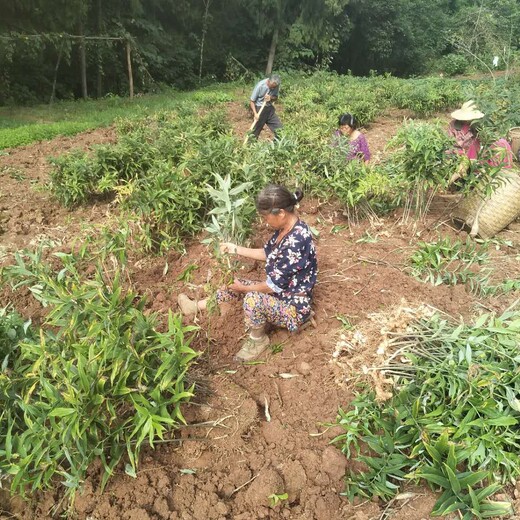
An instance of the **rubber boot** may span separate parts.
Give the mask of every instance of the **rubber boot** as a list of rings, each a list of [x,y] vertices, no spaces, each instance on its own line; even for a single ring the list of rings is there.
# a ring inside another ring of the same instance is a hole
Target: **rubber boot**
[[[197,314],[198,308],[196,301],[192,300],[186,295],[181,293],[178,297],[178,304],[181,311],[183,315],[188,316],[193,316]]]
[[[263,325],[259,327],[255,327],[251,329],[249,338],[245,340],[239,352],[235,356],[235,360],[239,362],[245,362],[254,360],[266,350],[270,343],[269,338],[265,332],[265,326]]]

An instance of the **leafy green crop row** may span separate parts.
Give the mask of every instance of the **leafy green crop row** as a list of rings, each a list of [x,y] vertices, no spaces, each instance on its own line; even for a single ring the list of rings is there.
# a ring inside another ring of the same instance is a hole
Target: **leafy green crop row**
[[[38,252],[25,255],[16,254],[16,264],[3,268],[3,279],[16,289],[24,285],[48,311],[39,330],[31,328],[14,315],[0,313],[0,343],[2,363],[0,374],[0,474],[11,475],[11,489],[23,495],[28,491],[53,487],[59,480],[72,495],[80,485],[91,462],[99,457],[103,464],[103,487],[123,457],[127,457],[126,473],[135,476],[141,446],[146,441],[151,447],[184,420],[179,406],[192,396],[193,386],[186,383],[186,371],[197,355],[189,346],[189,336],[195,327],[183,327],[179,316],[169,315],[167,331],[159,333],[155,316],[143,312],[145,301],[123,287],[119,269],[109,274],[99,265],[87,280],[80,275],[75,257],[57,252],[51,263],[60,265],[53,270]]]
[[[377,403],[371,391],[364,391],[356,397],[349,412],[341,410],[337,422],[345,431],[335,439],[347,456],[354,455],[366,465],[361,473],[351,472],[347,480],[347,494],[351,497],[358,495],[369,497],[376,496],[389,500],[406,481],[426,480],[433,488],[443,490],[433,509],[433,515],[443,515],[459,510],[465,520],[488,518],[511,513],[509,503],[492,502],[487,499],[501,488],[500,484],[511,481],[520,475],[518,452],[520,445],[520,382],[518,375],[520,364],[517,348],[520,338],[520,312],[508,311],[501,316],[481,315],[474,325],[455,324],[437,315],[430,320],[419,321],[408,328],[407,332],[395,337],[391,343],[398,352],[390,363],[382,368],[386,378],[394,377],[394,396],[387,402]]]

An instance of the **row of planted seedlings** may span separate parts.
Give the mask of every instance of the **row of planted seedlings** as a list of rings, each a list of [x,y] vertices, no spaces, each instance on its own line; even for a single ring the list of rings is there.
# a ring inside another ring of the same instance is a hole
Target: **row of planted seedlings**
[[[183,327],[178,317],[170,316],[167,330],[159,333],[154,316],[144,315],[142,298],[126,288],[122,280],[128,248],[157,253],[183,249],[185,240],[206,228],[217,240],[232,238],[245,242],[254,218],[253,194],[268,181],[302,186],[319,197],[336,197],[351,209],[363,206],[377,212],[395,207],[414,183],[399,154],[376,168],[355,162],[345,167],[343,148],[330,146],[330,130],[325,113],[317,111],[315,123],[304,125],[288,113],[285,137],[274,143],[257,142],[245,147],[229,130],[222,107],[201,112],[193,104],[142,120],[122,121],[118,124],[119,142],[55,159],[51,187],[59,201],[70,207],[88,203],[96,197],[111,197],[117,205],[120,220],[113,231],[105,230],[100,249],[89,247],[43,260],[41,253],[18,254],[16,264],[3,270],[2,279],[17,291],[24,285],[47,309],[44,320],[37,327],[20,319],[11,309],[2,311],[2,381],[3,417],[0,433],[0,449],[6,457],[0,470],[11,479],[11,488],[19,492],[49,487],[59,479],[71,494],[78,488],[93,457],[100,457],[105,468],[103,485],[124,456],[127,474],[135,474],[140,448],[145,440],[153,445],[182,420],[180,404],[191,396],[192,386],[185,374],[196,354],[188,347],[191,328]],[[409,148],[408,153],[437,166],[447,158],[437,150],[432,158],[425,138],[422,146]],[[95,273],[80,268],[85,262],[96,264]],[[425,167],[421,174],[428,177],[430,170]],[[226,271],[225,259],[220,265]]]

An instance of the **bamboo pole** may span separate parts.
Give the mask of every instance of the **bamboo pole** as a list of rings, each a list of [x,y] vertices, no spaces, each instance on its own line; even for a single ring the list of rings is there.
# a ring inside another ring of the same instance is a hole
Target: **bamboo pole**
[[[62,41],[59,49],[58,56],[54,72],[53,82],[51,95],[49,104],[51,104],[52,105],[55,99],[56,88],[58,71],[61,60],[63,48],[63,43]]]

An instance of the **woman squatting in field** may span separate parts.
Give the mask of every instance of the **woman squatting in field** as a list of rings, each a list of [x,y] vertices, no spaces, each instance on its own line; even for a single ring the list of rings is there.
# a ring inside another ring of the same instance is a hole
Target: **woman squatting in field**
[[[346,157],[347,161],[355,159],[359,159],[366,162],[370,161],[371,155],[365,135],[358,130],[358,123],[355,117],[352,114],[346,113],[339,116],[338,127],[335,133],[336,139],[343,137],[346,137],[349,141],[349,149]]]
[[[216,296],[219,303],[243,299],[245,322],[250,334],[235,357],[237,361],[243,362],[255,359],[269,346],[269,338],[266,333],[266,324],[287,328],[291,333],[298,330],[311,319],[312,292],[317,279],[317,262],[315,248],[309,228],[295,213],[295,207],[304,196],[300,189],[293,193],[280,185],[268,185],[257,196],[256,207],[263,220],[276,231],[262,248],[247,248],[231,243],[221,243],[220,248],[222,253],[237,254],[246,258],[265,261],[265,279],[261,281],[237,279],[229,286],[218,291]],[[182,293],[178,298],[180,308],[184,315],[194,315],[200,310],[206,309],[207,299],[195,302]]]

